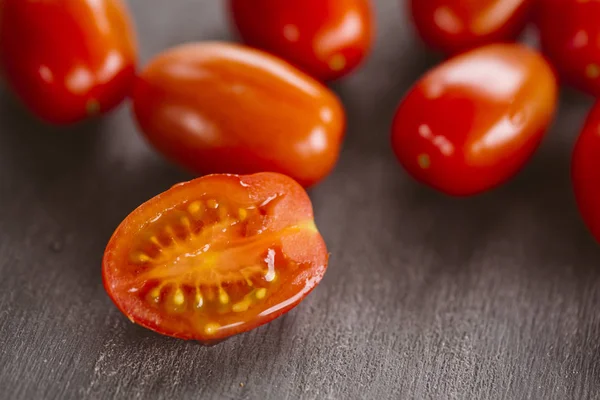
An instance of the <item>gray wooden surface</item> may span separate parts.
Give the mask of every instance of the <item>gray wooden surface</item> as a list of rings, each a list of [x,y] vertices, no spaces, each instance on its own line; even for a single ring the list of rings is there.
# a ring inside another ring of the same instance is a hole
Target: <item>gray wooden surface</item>
[[[332,254],[330,267],[321,285],[294,311],[270,324],[211,348],[163,337],[132,324],[113,306],[102,288],[100,262],[106,241],[122,218],[143,201],[189,176],[166,163],[141,140],[125,106],[105,120],[65,130],[49,128],[31,120],[4,90],[0,95],[0,399],[359,399],[413,398],[418,399],[600,399],[600,248],[587,233],[574,207],[568,171],[571,146],[591,102],[570,91],[563,95],[561,112],[540,152],[516,180],[493,192],[468,200],[447,199],[413,183],[398,166],[389,147],[389,127],[396,104],[412,82],[437,60],[415,38],[396,0],[377,1],[378,38],[374,52],[361,71],[334,86],[348,109],[349,127],[342,157],[333,175],[311,192],[318,223]],[[130,0],[139,29],[143,62],[167,47],[190,40],[231,39],[221,0]]]

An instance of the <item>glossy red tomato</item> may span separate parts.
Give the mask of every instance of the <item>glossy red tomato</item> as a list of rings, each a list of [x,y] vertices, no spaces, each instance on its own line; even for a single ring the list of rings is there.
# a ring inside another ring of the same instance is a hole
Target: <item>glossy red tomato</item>
[[[326,87],[275,56],[242,45],[214,42],[188,44],[169,50],[153,59],[140,75],[133,92],[134,112],[140,127],[149,141],[170,159],[197,173],[231,173],[246,174],[266,171],[279,172],[290,176],[305,186],[313,185],[329,173],[337,161],[345,127],[344,111],[337,97]]]
[[[597,103],[592,110],[587,118],[586,122],[574,148],[572,160],[572,179],[575,195],[579,210],[587,226],[595,238],[600,242],[600,103]]]
[[[374,25],[371,7],[369,0],[314,0],[292,1],[270,0],[230,0],[230,9],[233,22],[245,43],[268,51],[289,61],[312,76],[325,81],[339,78],[356,69],[370,51],[374,34]]]
[[[392,130],[392,144],[399,161],[414,178],[438,190],[454,196],[472,195],[492,188],[502,183],[518,172],[535,151],[554,115],[557,101],[557,88],[555,76],[546,61],[535,51],[516,44],[493,44],[463,53],[436,67],[421,78],[402,101],[394,118]]]
[[[128,93],[134,76],[137,53],[136,41],[128,11],[121,0],[0,0],[0,64],[8,84],[27,107],[40,118],[53,124],[67,124],[77,122],[91,115],[109,111],[120,103]]]
[[[543,51],[554,65],[565,82],[591,94],[600,97],[600,2],[596,1],[568,0],[543,0],[537,10],[537,22],[539,29],[541,46]]]
[[[448,54],[454,54],[476,47],[496,42],[514,41],[524,29],[530,17],[530,11],[535,0],[407,0],[414,25],[422,38],[429,46]]]
[[[119,309],[134,322],[165,335],[209,343],[250,330],[268,322],[294,308],[320,281],[326,271],[328,255],[324,242],[315,226],[310,199],[301,186],[286,176],[273,173],[262,173],[247,176],[227,175],[210,175],[177,185],[140,206],[121,223],[108,243],[103,260],[103,277],[106,290]]]

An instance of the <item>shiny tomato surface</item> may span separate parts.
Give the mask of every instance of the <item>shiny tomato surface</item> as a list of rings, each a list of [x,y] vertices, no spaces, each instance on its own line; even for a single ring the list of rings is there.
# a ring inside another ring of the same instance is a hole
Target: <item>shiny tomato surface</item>
[[[559,72],[562,81],[600,98],[600,1],[564,0],[543,0],[539,5],[536,18],[538,26],[542,50]]]
[[[210,175],[177,185],[143,204],[129,215],[118,227],[107,245],[103,261],[103,277],[106,290],[119,309],[135,323],[165,335],[210,343],[250,330],[266,323],[294,308],[319,283],[327,268],[328,256],[326,246],[315,225],[310,199],[302,187],[290,178],[276,173],[261,173],[246,176],[228,175]]]
[[[136,40],[128,10],[122,0],[0,0],[0,66],[7,83],[29,110],[45,121],[56,124],[68,124],[80,121],[92,115],[109,111],[119,104],[129,93],[135,72],[137,53]]]
[[[592,110],[587,118],[583,129],[578,139],[573,152],[572,163],[572,179],[575,195],[579,210],[585,223],[597,241],[600,242],[600,103],[597,103]]]
[[[421,78],[402,101],[394,118],[392,130],[392,146],[400,162],[414,178],[446,194],[457,196],[473,195],[495,187],[517,173],[537,148],[554,116],[557,100],[557,86],[555,77],[549,65],[537,52],[517,44],[493,44],[470,51],[457,56],[434,68]]]
[[[422,38],[430,47],[448,54],[456,54],[480,46],[497,42],[514,41],[524,29],[530,18],[532,6],[535,0],[407,0],[414,25]]]
[[[375,29],[370,0],[314,0],[292,1],[270,0],[230,0],[230,10],[233,23],[246,44],[262,49],[286,59],[307,73],[320,80],[327,81],[337,79],[356,69],[370,52]]]
[[[144,69],[136,83],[133,94],[134,112],[140,127],[150,143],[170,159],[197,173],[232,173],[245,174],[270,171],[283,173],[290,176],[305,186],[311,186],[325,177],[332,169],[337,161],[345,128],[345,115],[340,101],[329,89],[283,60],[264,52],[240,45],[215,42],[205,42],[197,44],[185,44],[159,55]]]

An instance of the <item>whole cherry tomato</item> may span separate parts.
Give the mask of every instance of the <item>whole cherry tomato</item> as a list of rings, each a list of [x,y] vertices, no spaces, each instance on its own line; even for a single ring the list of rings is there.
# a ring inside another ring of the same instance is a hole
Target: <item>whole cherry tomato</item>
[[[262,173],[247,176],[227,175],[210,175],[177,185],[143,204],[124,219],[108,243],[103,260],[103,279],[106,290],[119,309],[133,322],[168,336],[210,343],[247,331],[264,324],[294,308],[322,279],[328,265],[328,253],[324,242],[315,225],[310,199],[301,186],[288,177],[274,173]]]
[[[569,84],[595,96],[600,97],[600,2],[596,1],[568,0],[543,0],[537,10],[537,24],[539,28],[541,46],[544,53],[556,68],[562,80]]]
[[[317,79],[325,81],[337,79],[356,69],[370,51],[374,34],[374,25],[371,7],[369,0],[314,0],[292,1],[270,0],[230,0],[230,9],[233,22],[245,43],[282,57]]]
[[[136,40],[128,10],[121,0],[0,0],[0,66],[8,84],[28,109],[45,121],[55,124],[68,124],[80,121],[91,115],[107,112],[119,104],[127,95],[134,77],[137,55]]]
[[[185,44],[160,54],[144,69],[134,87],[133,98],[134,111],[138,122],[149,142],[170,159],[197,173],[236,173],[243,174],[272,171],[288,175],[307,187],[326,177],[337,161],[345,126],[345,116],[340,101],[330,90],[281,59],[261,51],[240,45],[216,42],[205,42],[198,44]]]
[[[572,163],[572,180],[577,204],[584,221],[596,240],[600,242],[600,103],[597,103],[592,110],[587,118],[583,129],[578,139],[573,152]]]
[[[422,39],[431,47],[447,54],[454,54],[495,42],[514,41],[524,29],[529,19],[532,6],[535,0],[408,0],[413,22]]]
[[[412,176],[438,190],[454,196],[473,195],[499,185],[517,173],[537,148],[554,116],[557,100],[557,88],[556,79],[551,68],[537,52],[517,44],[493,44],[463,53],[434,68],[417,82],[400,104],[393,121],[392,134],[393,149],[400,162]]]

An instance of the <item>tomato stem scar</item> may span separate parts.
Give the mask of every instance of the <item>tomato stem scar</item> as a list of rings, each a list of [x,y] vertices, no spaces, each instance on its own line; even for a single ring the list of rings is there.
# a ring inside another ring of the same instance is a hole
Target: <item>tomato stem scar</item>
[[[344,56],[340,54],[335,54],[329,61],[329,67],[334,71],[340,71],[344,68],[346,64],[346,60]]]
[[[419,165],[422,169],[427,169],[430,167],[431,163],[431,161],[429,155],[423,153],[419,155],[417,160]]]
[[[600,77],[600,67],[598,64],[592,63],[593,64],[589,64],[586,68],[586,74],[589,78],[594,79]]]
[[[95,99],[92,98],[87,101],[86,106],[86,111],[88,115],[88,116],[92,116],[97,115],[100,111],[100,106],[99,102]]]

